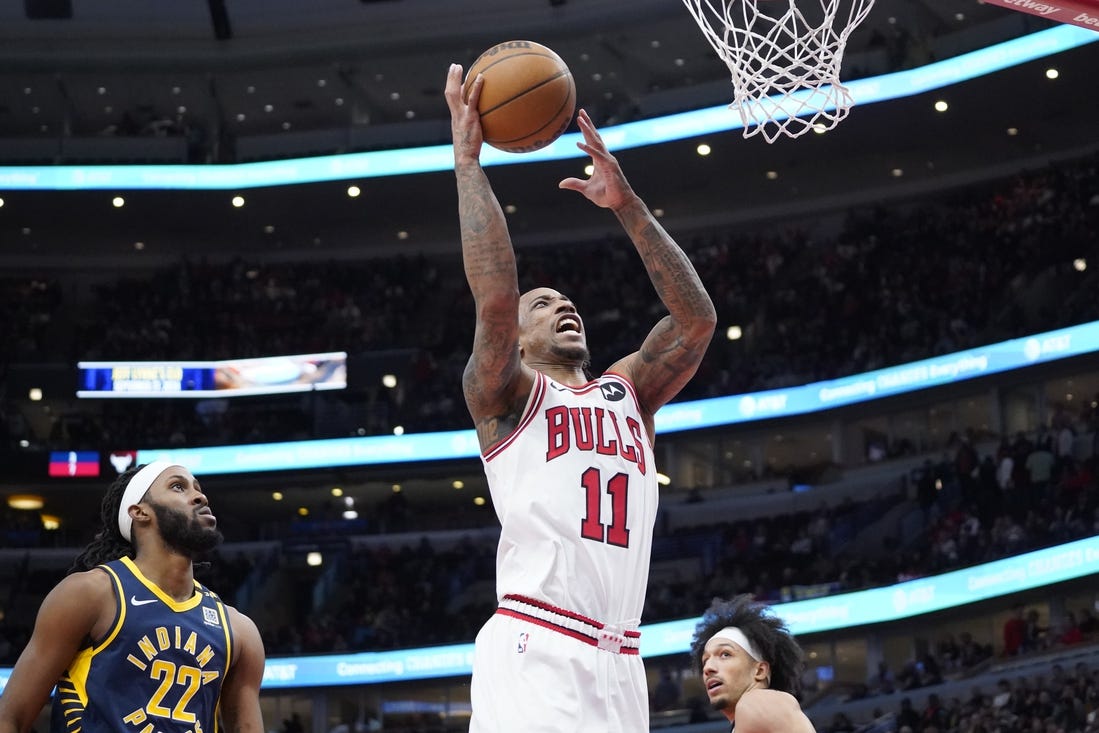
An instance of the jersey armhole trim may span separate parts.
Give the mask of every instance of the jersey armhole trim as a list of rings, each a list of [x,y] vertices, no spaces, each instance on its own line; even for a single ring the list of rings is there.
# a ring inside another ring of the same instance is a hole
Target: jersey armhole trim
[[[632,399],[639,416],[644,416],[645,412],[641,404],[634,384],[631,378],[619,372],[609,370],[600,375],[600,379],[609,376],[621,380],[624,384]],[[649,445],[650,449],[655,451],[655,436],[649,436],[645,429],[646,441]],[[655,412],[652,417],[655,423]]]
[[[542,403],[547,387],[548,378],[539,371],[535,371],[535,382],[523,413],[519,422],[514,430],[502,440],[488,450],[482,453],[484,460],[489,461],[509,446],[532,421]]]
[[[111,627],[101,640],[91,639],[91,654],[97,654],[109,645],[117,635],[123,626],[126,616],[126,605],[123,587],[121,579],[117,574],[114,569],[105,564],[96,567],[108,575],[112,586],[113,594],[115,598],[115,617]]]

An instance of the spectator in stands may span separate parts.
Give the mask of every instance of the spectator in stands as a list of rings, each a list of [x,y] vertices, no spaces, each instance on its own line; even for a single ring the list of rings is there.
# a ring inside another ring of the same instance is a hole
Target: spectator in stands
[[[830,725],[825,729],[826,733],[853,733],[856,729],[850,718],[841,711],[837,711],[834,715]]]
[[[960,662],[962,669],[970,669],[993,655],[991,645],[983,645],[976,642],[973,637],[972,633],[967,631],[959,633],[960,658]]]
[[[803,662],[802,651],[781,620],[770,611],[768,606],[754,602],[750,596],[740,595],[728,601],[716,600],[705,613],[697,627],[691,645],[691,656],[700,671],[712,707],[723,713],[735,727],[739,718],[742,729],[762,732],[813,733],[813,725],[801,710],[797,699]]]
[[[889,667],[888,663],[884,658],[878,661],[876,672],[871,675],[867,686],[872,694],[890,694],[894,692],[895,688],[895,682],[893,674]]]
[[[907,727],[911,731],[915,731],[921,729],[921,715],[913,706],[910,697],[905,697],[901,699],[899,709],[897,716],[897,726],[900,731]]]
[[[1004,622],[1002,635],[1003,641],[1003,655],[1008,656],[1014,656],[1023,651],[1027,636],[1027,623],[1022,606],[1015,606],[1012,610],[1010,617]]]
[[[920,660],[918,666],[921,672],[921,683],[923,686],[940,684],[943,680],[941,669],[936,657],[932,654],[925,652],[920,656]]]
[[[1079,697],[1075,688],[1067,682],[1061,686],[1059,694],[1055,701],[1051,717],[1056,724],[1064,731],[1073,731],[1082,729],[1086,716],[1085,702]]]
[[[1051,717],[1054,711],[1054,702],[1053,697],[1049,690],[1043,686],[1039,686],[1036,693],[1028,699],[1027,713],[1034,718],[1043,719]]]
[[[651,707],[654,712],[659,712],[669,710],[678,706],[680,702],[680,688],[667,667],[662,667],[660,677],[651,695]]]
[[[976,486],[979,463],[979,456],[973,444],[973,440],[968,431],[958,437],[954,461],[954,473],[958,477],[963,502],[969,503],[975,502],[977,494]]]
[[[1078,627],[1084,636],[1088,637],[1096,632],[1099,628],[1099,621],[1089,607],[1082,607],[1078,614]]]
[[[827,555],[830,551],[833,512],[826,503],[822,502],[814,514],[808,525],[807,532],[813,543],[814,551],[820,555]]]
[[[1061,467],[1067,462],[1075,459],[1074,450],[1075,436],[1075,432],[1070,418],[1066,417],[1061,423],[1056,432],[1057,438],[1056,449],[1056,459]]]
[[[1047,643],[1047,633],[1048,629],[1041,624],[1040,617],[1038,610],[1032,608],[1027,611],[1025,617],[1025,630],[1022,651],[1027,652],[1035,651],[1045,647]]]
[[[922,729],[926,732],[931,727],[941,730],[945,729],[948,724],[948,714],[939,697],[936,693],[929,693],[925,707],[921,715],[921,723]]]
[[[940,479],[936,472],[935,467],[930,459],[926,459],[918,472],[917,481],[917,497],[920,507],[924,514],[924,524],[930,524],[932,510],[937,504],[940,485]]]
[[[1028,473],[1032,498],[1039,499],[1045,495],[1050,483],[1055,462],[1055,458],[1052,451],[1052,436],[1046,436],[1025,458],[1025,466]]]
[[[961,663],[961,647],[953,634],[949,634],[938,642],[936,652],[936,656],[940,661],[942,666],[948,670],[955,670],[959,668]]]
[[[299,714],[297,712],[293,712],[289,718],[283,720],[282,733],[304,733],[304,727]]]
[[[1057,643],[1064,645],[1070,645],[1082,642],[1084,638],[1076,619],[1075,613],[1071,611],[1066,611],[1064,617],[1061,621],[1058,629],[1056,639]]]

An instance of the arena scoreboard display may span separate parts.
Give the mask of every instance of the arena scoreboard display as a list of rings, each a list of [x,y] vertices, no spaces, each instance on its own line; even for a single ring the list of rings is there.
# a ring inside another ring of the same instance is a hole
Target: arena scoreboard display
[[[346,352],[324,353],[218,361],[92,361],[78,362],[79,380],[77,396],[83,398],[178,398],[227,397],[343,389],[347,387]]]

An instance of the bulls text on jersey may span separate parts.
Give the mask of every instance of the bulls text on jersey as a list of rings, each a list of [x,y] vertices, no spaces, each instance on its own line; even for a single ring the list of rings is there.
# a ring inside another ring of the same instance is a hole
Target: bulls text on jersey
[[[630,462],[636,464],[641,474],[645,475],[647,470],[641,425],[634,417],[624,416],[625,426],[619,424],[620,416],[614,411],[592,406],[567,407],[563,406],[553,406],[546,409],[544,415],[547,422],[547,462],[566,454],[571,450],[592,451],[604,455],[617,455]]]

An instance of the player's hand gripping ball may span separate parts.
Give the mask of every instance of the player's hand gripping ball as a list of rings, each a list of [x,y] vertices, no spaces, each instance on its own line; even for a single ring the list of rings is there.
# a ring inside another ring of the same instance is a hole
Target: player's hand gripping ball
[[[485,143],[502,151],[520,153],[535,151],[552,143],[565,132],[572,120],[576,106],[576,91],[573,76],[564,61],[552,49],[532,41],[516,40],[497,44],[480,55],[469,68],[463,88],[463,99],[468,100],[469,89],[479,73],[484,78],[478,105]]]

